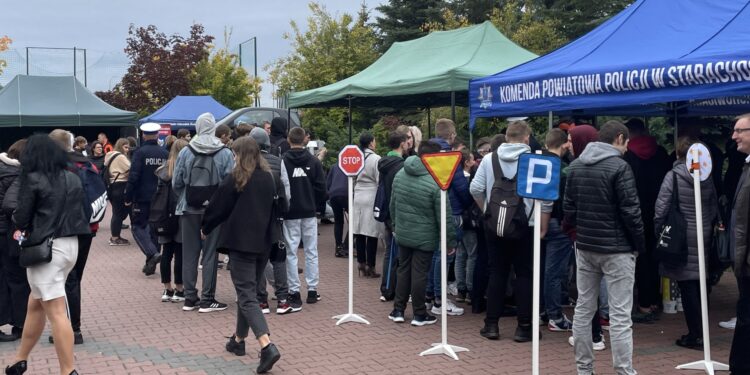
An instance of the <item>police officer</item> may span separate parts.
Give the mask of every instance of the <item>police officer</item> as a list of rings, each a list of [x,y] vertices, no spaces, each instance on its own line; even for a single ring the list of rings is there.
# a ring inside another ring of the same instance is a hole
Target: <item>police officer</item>
[[[150,201],[156,190],[158,180],[155,171],[168,159],[168,152],[157,143],[158,133],[161,127],[155,123],[145,123],[140,126],[144,141],[141,146],[133,153],[130,172],[125,192],[125,205],[132,205],[131,221],[133,238],[146,257],[146,261],[142,271],[147,276],[153,275],[161,257],[154,232],[150,229],[148,220],[150,209]]]

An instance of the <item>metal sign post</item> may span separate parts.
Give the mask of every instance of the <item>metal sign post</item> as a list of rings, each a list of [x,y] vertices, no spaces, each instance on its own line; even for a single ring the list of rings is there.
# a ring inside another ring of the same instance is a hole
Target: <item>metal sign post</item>
[[[356,146],[350,145],[345,147],[339,154],[339,167],[348,177],[348,202],[349,212],[352,212],[353,204],[353,194],[354,178],[364,169],[364,156],[361,150]],[[354,295],[353,291],[354,287],[353,282],[354,257],[353,244],[353,223],[350,216],[348,223],[348,245],[349,249],[348,264],[348,313],[334,316],[332,319],[339,319],[336,323],[337,326],[347,322],[367,324],[371,324],[360,315],[354,313],[353,304]]]
[[[534,199],[534,238],[533,261],[532,344],[532,375],[539,375],[539,330],[540,308],[539,303],[541,278],[541,200],[553,201],[559,199],[559,188],[561,163],[558,157],[541,155],[541,151],[537,151],[537,154],[524,154],[519,158],[517,176],[517,194],[522,197]]]
[[[693,144],[688,151],[687,164],[688,169],[692,172],[694,188],[694,193],[698,249],[699,267],[699,279],[700,285],[703,345],[704,359],[702,360],[693,362],[677,366],[676,369],[701,370],[705,371],[708,375],[714,375],[716,371],[728,371],[729,367],[725,364],[713,361],[711,357],[708,312],[708,307],[704,242],[701,193],[700,182],[709,179],[712,167],[709,150],[703,144]]]
[[[445,354],[457,361],[459,359],[456,353],[469,351],[467,348],[451,345],[447,341],[447,276],[447,211],[447,190],[450,185],[454,174],[461,161],[461,152],[443,152],[434,154],[426,154],[422,156],[422,160],[428,171],[441,189],[440,194],[440,240],[441,262],[441,342],[432,344],[431,348],[420,353],[420,356]]]

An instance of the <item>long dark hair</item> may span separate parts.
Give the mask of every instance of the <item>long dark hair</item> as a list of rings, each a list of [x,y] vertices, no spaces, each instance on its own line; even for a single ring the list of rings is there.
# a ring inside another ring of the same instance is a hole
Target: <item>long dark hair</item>
[[[232,173],[235,180],[235,190],[242,192],[256,169],[258,168],[264,171],[270,171],[270,168],[264,157],[260,153],[260,149],[256,141],[250,137],[240,137],[232,145],[232,149],[236,156],[236,162],[235,167]]]
[[[369,132],[363,132],[360,136],[359,141],[359,145],[360,149],[364,152],[367,149],[374,139],[374,136]]]
[[[55,180],[59,175],[67,166],[68,158],[64,150],[54,141],[46,135],[42,134],[35,134],[28,138],[28,141],[19,159],[22,166],[21,173],[22,183],[29,173],[35,172],[44,175],[50,180]]]

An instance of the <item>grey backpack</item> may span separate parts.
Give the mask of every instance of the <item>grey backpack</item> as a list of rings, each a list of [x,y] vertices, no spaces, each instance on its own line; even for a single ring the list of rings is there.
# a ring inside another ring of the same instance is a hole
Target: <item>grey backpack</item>
[[[194,158],[190,168],[186,190],[186,202],[188,206],[196,208],[202,208],[208,205],[209,201],[221,182],[219,171],[214,161],[214,156],[223,149],[223,147],[212,153],[208,154],[198,153],[192,146],[188,145],[188,147],[193,154]]]

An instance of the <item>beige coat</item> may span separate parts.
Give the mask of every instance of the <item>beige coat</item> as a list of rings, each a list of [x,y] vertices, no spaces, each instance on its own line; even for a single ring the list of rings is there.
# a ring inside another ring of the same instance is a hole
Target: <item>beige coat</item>
[[[105,167],[109,165],[109,175],[110,183],[121,182],[127,182],[131,165],[129,158],[117,151],[112,151],[105,155],[104,163]],[[118,155],[122,155],[123,156],[115,157]]]
[[[367,148],[365,155],[364,169],[356,179],[354,190],[353,203],[354,207],[350,210],[352,221],[354,234],[370,236],[371,237],[379,237],[383,231],[384,225],[374,219],[374,215],[373,208],[379,181],[379,172],[377,167],[380,157],[371,150]]]

